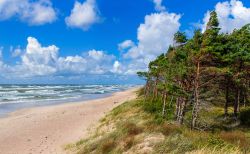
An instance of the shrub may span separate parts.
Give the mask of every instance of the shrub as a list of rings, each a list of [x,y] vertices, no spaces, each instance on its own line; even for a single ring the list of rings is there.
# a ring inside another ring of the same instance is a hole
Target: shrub
[[[148,100],[144,103],[143,104],[143,109],[147,112],[152,113],[150,114],[157,113],[158,113],[162,111],[162,104],[161,100],[156,100],[152,102],[150,101],[152,100]]]
[[[250,108],[247,109],[243,110],[242,110],[240,114],[240,118],[241,124],[246,126],[250,126],[250,117],[249,119],[250,115]]]

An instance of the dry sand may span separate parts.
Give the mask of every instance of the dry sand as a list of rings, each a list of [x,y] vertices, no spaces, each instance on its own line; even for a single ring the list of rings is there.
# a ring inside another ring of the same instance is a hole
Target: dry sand
[[[73,143],[87,136],[89,128],[93,128],[100,118],[104,116],[106,112],[126,101],[131,100],[136,98],[135,90],[139,88],[135,88],[125,91],[116,93],[109,97],[105,98],[77,103],[69,103],[61,105],[45,107],[41,107],[21,110],[13,113],[7,117],[0,119],[0,154],[40,154],[38,153],[47,154],[62,154],[66,152],[62,149],[66,144]]]

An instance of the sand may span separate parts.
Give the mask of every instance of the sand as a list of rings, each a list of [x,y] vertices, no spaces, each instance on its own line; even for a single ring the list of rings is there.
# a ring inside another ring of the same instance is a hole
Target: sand
[[[126,101],[131,100],[136,98],[135,91],[139,88],[134,88],[129,90],[115,93],[109,97],[93,100],[76,103],[69,103],[55,106],[41,107],[26,109],[15,112],[4,118],[0,118],[0,154],[40,154],[38,153],[47,154],[62,154],[66,153],[64,150],[65,145],[70,143],[74,143],[87,136],[90,129],[94,127],[102,117],[104,117],[106,112],[110,111],[110,110]]]

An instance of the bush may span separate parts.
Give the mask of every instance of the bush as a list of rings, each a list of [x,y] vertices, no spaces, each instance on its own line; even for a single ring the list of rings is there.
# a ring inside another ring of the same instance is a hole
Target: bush
[[[249,119],[250,115],[250,108],[247,109],[243,110],[242,110],[240,114],[240,118],[241,124],[246,126],[250,126],[250,117]]]
[[[143,102],[143,107],[145,111],[151,113],[151,114],[156,113],[161,113],[162,109],[162,104],[160,100],[156,100],[152,102],[150,101],[152,100],[147,100],[144,104]]]
[[[167,100],[166,108],[166,112],[164,118],[162,115],[163,103],[161,99],[156,99],[158,100],[151,101],[151,97],[150,99],[146,100],[147,101],[142,103],[143,105],[142,104],[144,111],[145,111],[153,115],[157,124],[161,124],[163,122],[167,120],[173,120],[175,117],[174,113],[175,108],[172,102],[170,105],[171,100]]]

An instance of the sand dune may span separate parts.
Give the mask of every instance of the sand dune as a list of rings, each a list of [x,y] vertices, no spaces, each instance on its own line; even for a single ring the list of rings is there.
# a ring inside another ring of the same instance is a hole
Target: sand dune
[[[135,88],[125,91],[116,93],[109,97],[95,100],[88,101],[77,103],[69,103],[57,106],[41,107],[22,110],[13,113],[9,116],[5,118],[0,118],[0,154],[37,154],[41,153],[46,154],[61,154],[66,152],[62,149],[64,145],[70,143],[75,142],[82,138],[86,136],[88,132],[88,128],[97,123],[100,118],[104,116],[105,113],[113,108],[126,101],[136,98],[135,90],[139,88]]]

